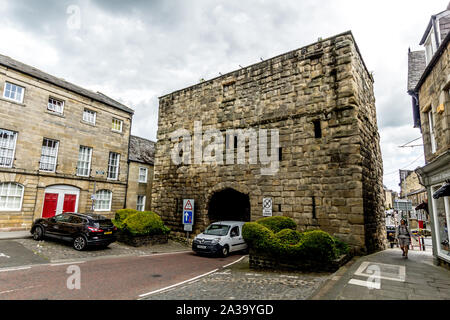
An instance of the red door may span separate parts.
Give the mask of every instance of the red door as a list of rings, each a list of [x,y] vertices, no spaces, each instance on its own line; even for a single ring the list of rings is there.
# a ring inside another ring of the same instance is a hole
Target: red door
[[[66,212],[75,212],[76,199],[76,195],[66,194],[65,194],[64,198],[63,213]]]
[[[45,195],[42,216],[43,218],[47,218],[55,216],[57,207],[58,198],[58,194],[56,193],[46,193]]]

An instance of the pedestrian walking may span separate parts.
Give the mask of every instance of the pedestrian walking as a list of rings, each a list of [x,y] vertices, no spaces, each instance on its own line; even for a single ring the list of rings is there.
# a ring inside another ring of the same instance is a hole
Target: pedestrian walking
[[[400,225],[397,227],[396,232],[396,237],[398,241],[400,247],[403,252],[402,256],[406,259],[408,259],[408,252],[409,246],[411,243],[411,233],[409,228],[407,224],[406,225],[406,220],[402,219]]]

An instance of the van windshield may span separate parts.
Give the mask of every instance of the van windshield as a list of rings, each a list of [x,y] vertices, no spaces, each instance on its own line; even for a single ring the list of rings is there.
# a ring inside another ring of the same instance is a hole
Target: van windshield
[[[227,235],[230,228],[230,226],[229,225],[213,224],[212,223],[203,233],[206,235],[212,235],[223,236]]]

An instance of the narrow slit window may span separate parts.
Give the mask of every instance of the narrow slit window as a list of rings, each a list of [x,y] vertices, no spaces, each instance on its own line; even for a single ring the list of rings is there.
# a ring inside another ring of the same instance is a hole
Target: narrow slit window
[[[320,138],[322,137],[321,122],[320,120],[314,120],[313,122],[314,128],[314,132],[315,138]]]

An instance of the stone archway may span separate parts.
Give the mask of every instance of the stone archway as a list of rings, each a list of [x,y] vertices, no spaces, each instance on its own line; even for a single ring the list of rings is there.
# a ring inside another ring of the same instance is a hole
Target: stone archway
[[[238,191],[232,188],[227,188],[214,192],[210,198],[208,204],[208,217],[210,222],[221,221],[250,221],[251,216],[249,195]]]

